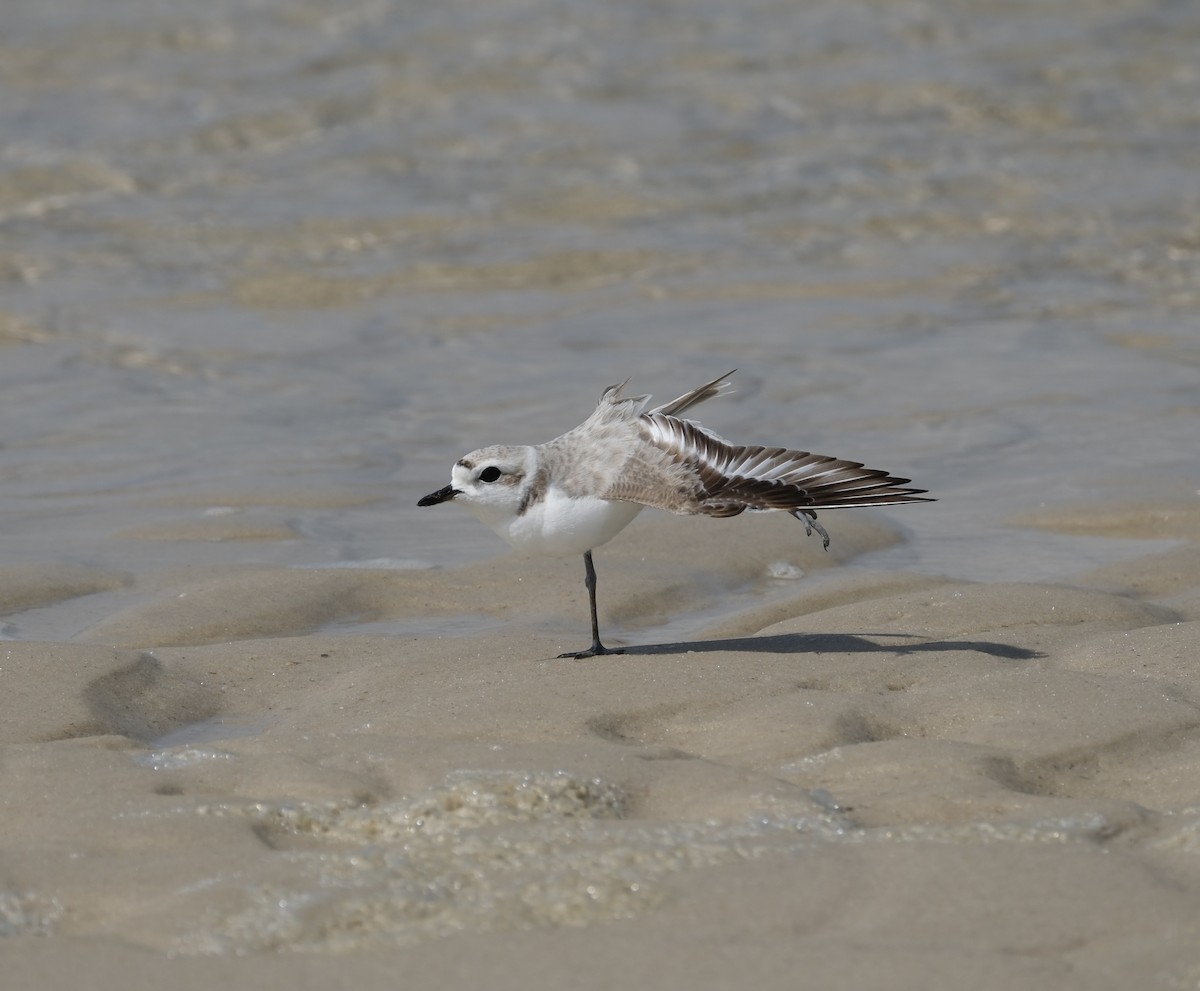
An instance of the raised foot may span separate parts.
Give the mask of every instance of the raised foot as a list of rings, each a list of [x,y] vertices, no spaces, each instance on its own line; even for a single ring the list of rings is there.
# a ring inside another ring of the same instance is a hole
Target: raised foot
[[[625,654],[624,648],[607,648],[597,640],[588,648],[580,651],[566,652],[557,656],[561,658],[583,659],[599,655],[620,654]]]

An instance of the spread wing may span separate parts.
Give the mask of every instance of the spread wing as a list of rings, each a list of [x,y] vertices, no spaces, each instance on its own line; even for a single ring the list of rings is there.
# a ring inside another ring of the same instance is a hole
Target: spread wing
[[[634,424],[640,440],[603,498],[630,501],[680,514],[700,514],[718,517],[733,516],[747,510],[780,510],[808,515],[814,509],[877,506],[929,500],[920,496],[925,490],[908,487],[909,480],[850,461],[807,452],[757,446],[737,446],[693,422],[657,411],[641,415]]]

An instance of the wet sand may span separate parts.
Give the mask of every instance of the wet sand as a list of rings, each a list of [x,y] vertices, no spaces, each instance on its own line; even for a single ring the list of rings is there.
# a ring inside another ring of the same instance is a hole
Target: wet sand
[[[884,517],[849,512],[831,519],[836,555],[794,540],[777,560],[790,520],[703,521],[656,517],[638,523],[597,556],[604,629],[629,652],[579,662],[554,657],[586,638],[586,600],[576,563],[505,557],[467,569],[401,572],[366,569],[251,570],[165,583],[158,594],[65,643],[6,642],[0,649],[5,841],[0,880],[4,967],[13,988],[262,986],[385,988],[397,985],[719,988],[748,983],[761,987],[1184,987],[1200,976],[1200,693],[1200,529],[1194,509],[1165,505],[1069,509],[1025,523],[1083,533],[1150,527],[1176,547],[1061,584],[971,583],[837,566],[897,538]],[[425,611],[495,617],[492,633],[462,637],[339,635],[327,631],[337,619],[399,619]],[[55,583],[64,597],[107,587],[113,576],[6,571],[0,600],[25,604]],[[739,582],[754,590],[746,605],[705,626],[703,611]],[[673,610],[691,617],[692,634],[667,643],[644,635]],[[807,573],[803,581],[765,578],[783,562]]]

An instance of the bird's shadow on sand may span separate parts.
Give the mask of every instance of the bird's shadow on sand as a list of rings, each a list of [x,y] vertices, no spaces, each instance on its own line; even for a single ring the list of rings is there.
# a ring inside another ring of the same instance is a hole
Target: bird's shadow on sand
[[[1046,656],[1037,651],[998,642],[971,640],[924,641],[916,643],[877,643],[864,635],[844,634],[808,634],[796,633],[672,643],[626,646],[623,651],[629,655],[648,655],[709,652],[748,652],[790,654],[811,653],[877,653],[902,654],[951,651],[973,651],[1009,660],[1027,660]],[[914,640],[919,638],[893,634],[876,634],[883,637]]]

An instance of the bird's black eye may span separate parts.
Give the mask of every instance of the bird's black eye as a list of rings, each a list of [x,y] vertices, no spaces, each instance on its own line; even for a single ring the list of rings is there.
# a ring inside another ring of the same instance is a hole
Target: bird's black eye
[[[500,478],[502,473],[500,469],[493,465],[485,468],[479,475],[479,480],[486,483],[490,483],[494,482]]]

